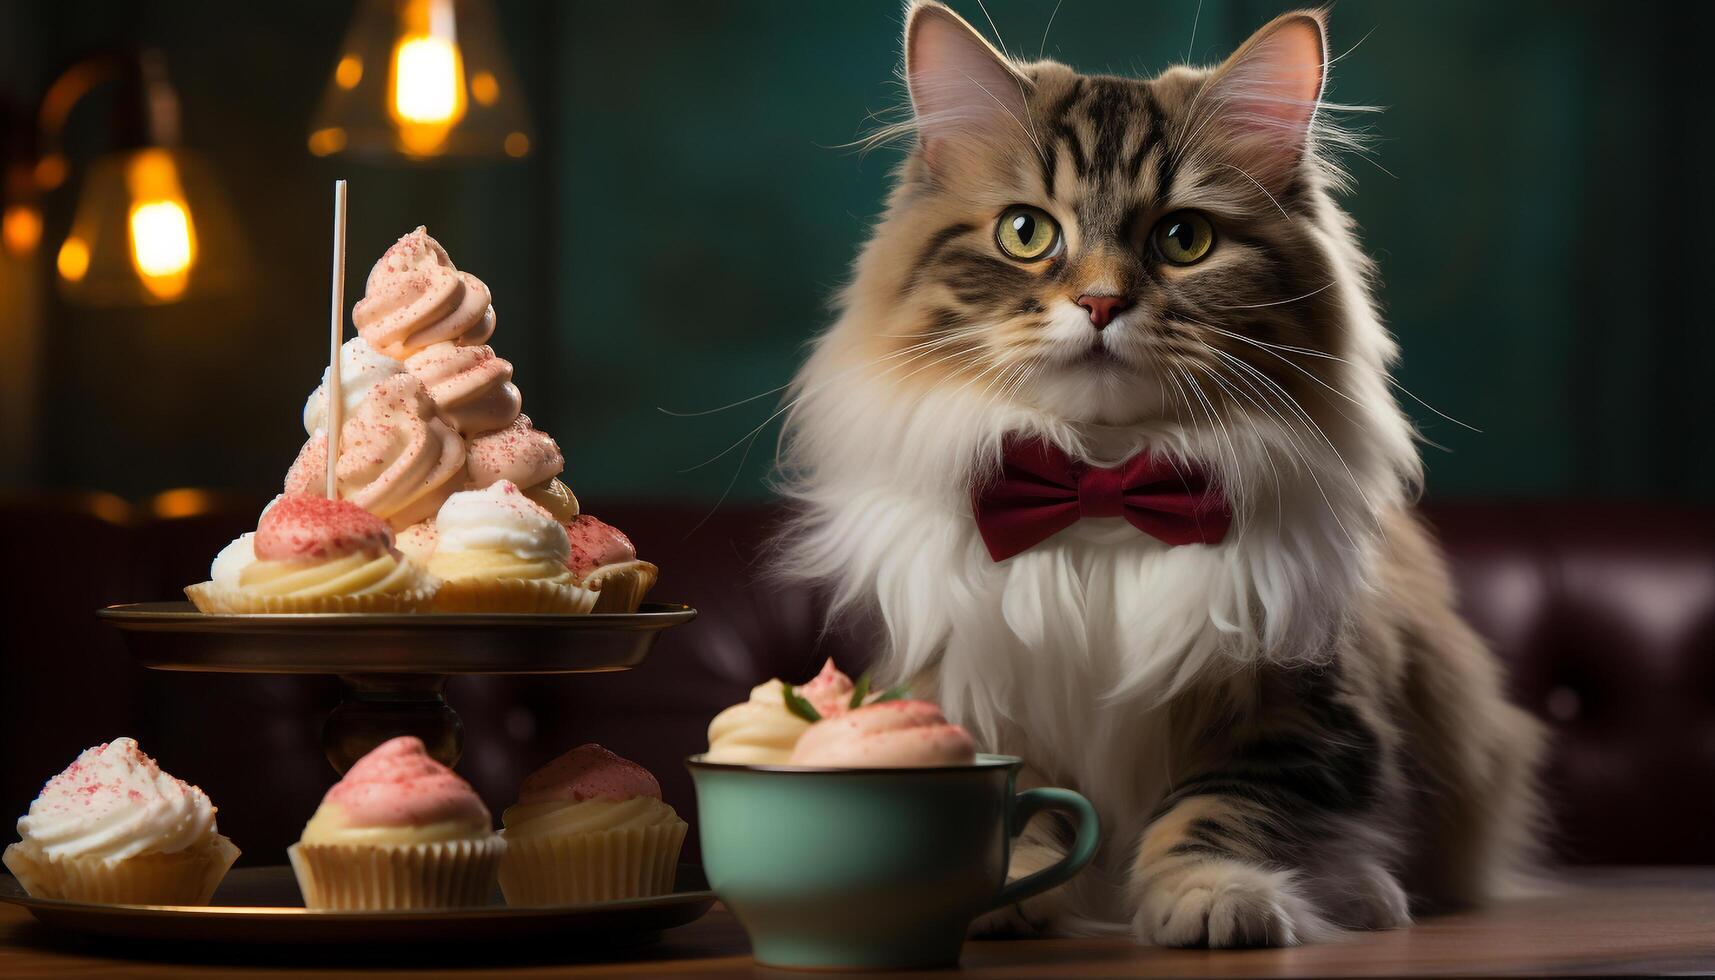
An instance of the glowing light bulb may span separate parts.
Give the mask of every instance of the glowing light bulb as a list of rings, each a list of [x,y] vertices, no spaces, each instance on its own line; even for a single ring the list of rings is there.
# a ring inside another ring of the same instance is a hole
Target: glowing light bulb
[[[394,110],[402,121],[420,124],[443,124],[452,122],[462,113],[459,52],[450,41],[435,37],[414,37],[401,40],[395,53],[395,71]]]
[[[408,152],[426,156],[439,152],[451,130],[466,113],[466,88],[462,54],[457,44],[450,0],[412,0],[401,13],[401,33],[393,48],[389,76],[389,111],[397,126],[401,143]]]
[[[132,205],[129,217],[133,258],[138,269],[146,278],[172,276],[187,271],[194,257],[189,215],[184,206],[176,201],[156,201]]]
[[[158,299],[169,300],[184,292],[196,255],[195,228],[171,156],[159,149],[141,151],[128,166],[127,181],[132,197],[128,218],[132,263],[147,291]]]

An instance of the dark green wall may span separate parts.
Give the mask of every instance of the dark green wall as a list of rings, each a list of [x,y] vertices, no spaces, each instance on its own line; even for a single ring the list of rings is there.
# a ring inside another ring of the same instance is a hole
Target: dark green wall
[[[352,179],[352,291],[390,238],[424,221],[462,264],[492,285],[501,319],[495,346],[516,363],[527,411],[562,442],[573,487],[589,502],[621,495],[713,499],[732,481],[734,497],[763,497],[775,428],[765,425],[741,468],[740,449],[704,468],[683,471],[737,443],[775,409],[774,397],[696,419],[662,414],[713,408],[784,384],[878,208],[895,154],[837,150],[903,97],[894,76],[901,5],[891,0],[499,4],[540,129],[527,163],[478,168],[379,167],[310,159],[302,134],[346,24],[345,4],[266,5],[123,4],[73,0],[48,7],[0,6],[0,82],[14,99],[34,91],[73,52],[133,37],[163,46],[185,98],[187,138],[222,166],[261,263],[263,287],[252,301],[114,315],[52,310],[46,369],[54,437],[34,464],[35,480],[139,494],[182,483],[264,487],[278,479],[301,438],[297,413],[324,353],[327,191],[335,175]],[[1403,385],[1441,410],[1485,430],[1469,433],[1412,404],[1428,435],[1453,451],[1427,450],[1433,495],[1611,495],[1706,499],[1715,486],[1705,429],[1715,418],[1707,377],[1715,351],[1703,298],[1711,271],[1710,76],[1700,68],[1702,39],[1715,35],[1715,4],[1343,0],[1332,15],[1336,50],[1335,99],[1381,105],[1376,163],[1355,162],[1360,188],[1350,203],[1383,270],[1382,299],[1404,347]],[[1152,73],[1186,54],[1214,61],[1285,3],[1065,0],[1046,39],[1046,53],[1088,70]],[[998,31],[1015,53],[1035,54],[1053,4],[1047,0],[989,0]],[[57,202],[49,231],[62,233],[70,202]],[[955,6],[980,21],[975,0]]]

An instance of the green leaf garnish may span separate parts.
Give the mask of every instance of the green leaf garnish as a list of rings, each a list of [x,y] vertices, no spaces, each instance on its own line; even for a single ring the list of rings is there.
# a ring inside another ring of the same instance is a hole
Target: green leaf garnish
[[[870,691],[872,677],[871,672],[866,670],[860,676],[855,685],[848,707],[851,709],[855,709],[863,705]]]
[[[872,699],[869,703],[876,704],[909,698],[910,692],[908,687],[901,685],[890,689]]]
[[[791,684],[783,684],[782,689],[785,706],[789,712],[811,723],[820,722],[821,717],[815,706],[796,692]]]

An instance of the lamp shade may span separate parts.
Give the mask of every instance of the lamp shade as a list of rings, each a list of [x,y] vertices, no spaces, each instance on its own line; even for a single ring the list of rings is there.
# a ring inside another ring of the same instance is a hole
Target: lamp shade
[[[361,0],[336,62],[307,142],[312,153],[323,156],[343,153],[419,159],[470,157],[522,157],[530,151],[531,134],[522,92],[500,40],[496,20],[486,0]]]
[[[230,208],[214,174],[196,155],[181,148],[151,146],[100,156],[91,165],[82,183],[70,230],[54,257],[59,285],[68,300],[88,305],[111,306],[170,303],[194,295],[228,290],[244,281],[247,253]]]

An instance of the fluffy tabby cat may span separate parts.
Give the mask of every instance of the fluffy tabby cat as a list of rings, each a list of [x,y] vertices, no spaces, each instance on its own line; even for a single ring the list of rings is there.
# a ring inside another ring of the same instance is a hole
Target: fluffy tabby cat
[[[1412,509],[1421,469],[1411,426],[1391,395],[1387,373],[1397,354],[1369,293],[1372,269],[1333,194],[1344,186],[1332,153],[1348,142],[1321,101],[1329,58],[1322,11],[1280,16],[1214,69],[1176,67],[1151,80],[1085,75],[1055,62],[1014,63],[942,4],[911,3],[904,40],[913,144],[832,326],[798,374],[781,463],[802,512],[787,558],[793,572],[833,583],[840,607],[871,605],[885,623],[884,669],[930,692],[989,749],[1024,756],[1036,781],[1079,788],[1101,811],[1105,839],[1095,865],[1066,887],[992,918],[988,926],[1064,930],[1125,921],[1140,940],[1175,945],[1296,944],[1346,929],[1401,926],[1415,910],[1481,901],[1518,869],[1535,835],[1538,726],[1503,699],[1498,665],[1456,613],[1443,559]],[[1088,518],[1004,561],[990,558],[973,519],[972,491],[1000,473],[1007,439],[1035,437],[1094,467],[1148,450],[1205,473],[1231,505],[1232,527],[1219,543],[1170,546],[1114,517]],[[1039,820],[1015,850],[1015,875],[1054,860],[1060,827]]]

